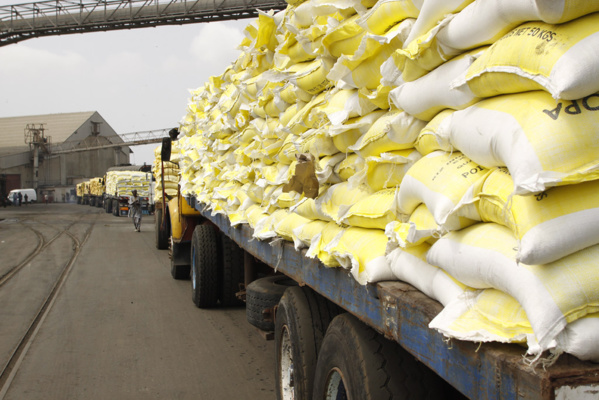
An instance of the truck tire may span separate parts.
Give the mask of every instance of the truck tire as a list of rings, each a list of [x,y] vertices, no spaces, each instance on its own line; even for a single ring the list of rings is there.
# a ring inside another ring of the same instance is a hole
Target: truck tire
[[[179,253],[182,251],[179,244],[171,241],[171,255],[170,259],[171,269],[171,276],[176,280],[186,280],[190,278],[191,266],[187,265],[176,264],[176,262],[179,258]]]
[[[104,208],[106,213],[111,213],[112,211],[112,201],[107,199],[105,199],[104,202]]]
[[[218,234],[213,226],[207,225],[199,225],[195,227],[192,238],[191,257],[192,264],[191,267],[192,299],[195,305],[199,308],[209,308],[214,307],[218,304],[219,287],[218,285],[219,281],[218,277],[220,264],[219,259],[218,239]]]
[[[226,235],[222,234],[221,237],[222,260],[223,260],[221,271],[221,292],[219,297],[222,305],[226,307],[244,306],[244,302],[235,295],[240,291],[240,284],[244,284],[244,250],[239,247],[235,242]]]
[[[119,216],[120,212],[119,208],[119,204],[118,200],[113,200],[112,205],[113,203],[113,215],[117,217]]]
[[[169,233],[168,220],[166,223],[162,223],[163,211],[162,209],[157,209],[155,215],[155,244],[157,249],[168,249],[169,241]]]
[[[94,207],[95,205],[95,198],[90,198],[89,201],[89,205],[90,207]]]
[[[275,321],[276,373],[276,379],[277,399],[282,400],[289,399],[310,400],[312,396],[314,377],[318,353],[328,326],[333,318],[340,313],[340,309],[335,305],[319,295],[309,288],[296,286],[287,288],[278,304]]]
[[[344,313],[334,318],[328,329],[319,352],[315,374],[313,400],[335,399],[344,398],[369,400],[390,399],[415,399],[432,400],[445,398],[443,381],[396,343],[387,339],[348,313]]]
[[[297,285],[296,282],[284,275],[276,275],[258,279],[250,283],[246,288],[246,318],[250,324],[264,331],[274,331],[274,323],[273,318],[267,318],[264,314],[264,310],[272,309],[278,304],[285,291],[288,287]]]

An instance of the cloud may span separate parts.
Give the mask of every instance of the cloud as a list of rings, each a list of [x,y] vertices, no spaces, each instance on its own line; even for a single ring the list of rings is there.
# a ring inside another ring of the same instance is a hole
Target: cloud
[[[196,64],[211,75],[216,75],[222,73],[227,66],[237,59],[240,53],[237,49],[244,37],[243,33],[243,29],[250,21],[244,20],[234,24],[227,24],[220,22],[214,22],[207,24],[203,24],[199,34],[193,38],[190,47],[190,53],[194,58]]]
[[[77,53],[65,51],[59,52],[52,52],[41,49],[36,49],[24,45],[20,46],[7,46],[2,52],[2,57],[0,57],[0,74],[21,75],[30,74],[45,71],[45,73],[68,72],[74,72],[84,67],[86,63],[85,59]]]

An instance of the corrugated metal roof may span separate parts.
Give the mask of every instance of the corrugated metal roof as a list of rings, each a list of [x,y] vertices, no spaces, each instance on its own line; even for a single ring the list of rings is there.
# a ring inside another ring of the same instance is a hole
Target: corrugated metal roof
[[[44,124],[45,132],[45,136],[51,136],[53,144],[58,144],[63,142],[69,138],[77,129],[97,112],[94,111],[82,112],[39,115],[0,118],[0,148],[16,147],[27,146],[25,142],[25,129],[28,124]]]

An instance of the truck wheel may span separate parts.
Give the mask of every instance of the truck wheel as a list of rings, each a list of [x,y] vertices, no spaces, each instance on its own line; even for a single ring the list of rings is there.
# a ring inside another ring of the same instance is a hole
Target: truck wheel
[[[218,300],[218,284],[219,264],[218,234],[213,227],[206,225],[196,225],[192,238],[191,259],[192,264],[191,268],[192,298],[193,302],[199,308],[205,308],[216,307]]]
[[[222,260],[223,258],[220,300],[222,305],[228,307],[243,306],[244,302],[235,295],[240,291],[240,284],[244,284],[244,250],[239,247],[235,242],[226,235],[222,234]]]
[[[319,353],[315,374],[313,399],[317,400],[346,398],[370,400],[387,399],[445,399],[444,386],[445,382],[403,349],[396,343],[388,340],[366,325],[349,314],[345,313],[334,318],[327,331]]]
[[[169,242],[169,236],[168,223],[162,223],[163,209],[157,209],[155,215],[155,243],[157,249],[167,249]]]
[[[119,203],[118,200],[114,200],[113,203],[113,215],[117,217],[121,216],[120,215]]]
[[[94,207],[95,205],[95,200],[94,198],[90,198],[89,201],[89,205],[90,207]]]
[[[179,244],[171,241],[171,255],[170,259],[171,265],[171,274],[174,280],[185,280],[190,278],[190,273],[191,265],[186,265],[176,264],[176,260],[180,259],[179,254],[181,251]]]
[[[317,294],[310,287],[288,287],[278,304],[275,321],[276,373],[277,399],[281,400],[290,399],[307,400],[311,399],[317,358],[325,333],[332,319],[340,313],[340,309],[335,305]]]
[[[296,282],[284,275],[276,275],[255,280],[246,287],[246,318],[250,324],[264,331],[274,331],[274,324],[272,316],[269,317],[264,315],[265,310],[273,309],[279,302],[285,291],[288,287],[297,285]]]

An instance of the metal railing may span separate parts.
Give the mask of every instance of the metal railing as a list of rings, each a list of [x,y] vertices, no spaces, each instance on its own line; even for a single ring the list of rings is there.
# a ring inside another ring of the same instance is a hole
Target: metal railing
[[[257,17],[259,9],[266,11],[272,9],[278,10],[286,8],[285,0],[77,0],[53,0],[12,5],[0,6],[0,46],[9,44],[35,37],[110,30],[142,28],[163,25],[176,25],[224,20],[232,20]]]

